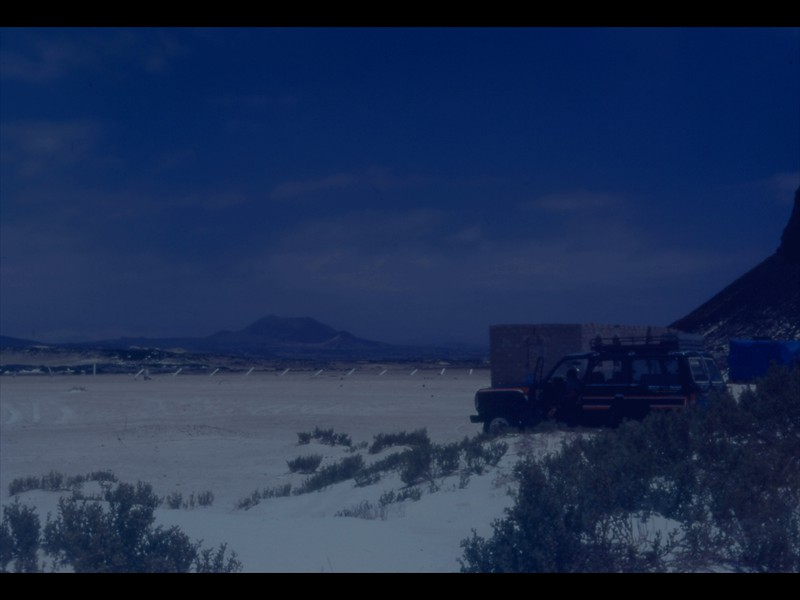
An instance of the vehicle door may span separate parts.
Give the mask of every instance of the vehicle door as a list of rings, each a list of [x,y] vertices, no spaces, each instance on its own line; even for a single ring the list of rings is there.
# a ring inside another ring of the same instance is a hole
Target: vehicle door
[[[651,356],[639,356],[631,358],[631,387],[628,400],[631,414],[641,417],[651,410],[670,410],[686,406],[688,399],[687,394],[681,383],[680,361],[678,356],[670,355],[655,355]]]
[[[581,398],[581,408],[585,420],[590,423],[598,423],[618,420],[619,415],[625,408],[625,400],[629,393],[630,384],[629,379],[629,357],[621,354],[611,356],[599,356],[590,366],[583,383]]]
[[[569,356],[562,359],[553,369],[543,382],[541,387],[538,406],[543,414],[555,416],[557,411],[560,411],[560,417],[564,419],[566,412],[573,409],[580,397],[581,386],[589,361],[589,356]],[[574,399],[572,395],[574,382],[577,382]]]

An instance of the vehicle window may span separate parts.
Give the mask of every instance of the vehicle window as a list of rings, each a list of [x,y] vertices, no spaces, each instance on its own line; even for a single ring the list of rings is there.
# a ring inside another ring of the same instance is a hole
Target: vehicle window
[[[578,373],[578,378],[582,380],[586,372],[588,362],[588,358],[580,358],[576,359],[568,359],[561,362],[554,370],[551,375],[551,379],[565,379],[568,371],[573,368],[577,369]]]
[[[623,384],[627,382],[624,374],[623,363],[621,360],[607,359],[603,359],[594,364],[586,380],[587,384]]]
[[[679,364],[676,357],[667,357],[663,358],[634,358],[631,365],[632,375],[632,382],[637,385],[658,386],[671,386],[680,384],[679,370]]]
[[[706,367],[713,383],[724,383],[724,381],[718,367],[714,361],[714,360],[710,358],[706,358],[705,361]]]
[[[693,380],[698,383],[707,383],[709,379],[703,360],[699,358],[693,357],[689,359],[689,364]]]

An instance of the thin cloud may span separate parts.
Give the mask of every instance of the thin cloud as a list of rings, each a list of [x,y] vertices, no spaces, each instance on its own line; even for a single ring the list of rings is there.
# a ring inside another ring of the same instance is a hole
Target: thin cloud
[[[270,195],[273,199],[280,200],[286,200],[321,192],[351,188],[359,181],[357,177],[351,174],[345,173],[340,173],[316,179],[288,181],[277,186],[271,191]]]
[[[398,176],[390,169],[382,167],[371,167],[359,172],[342,172],[315,178],[288,181],[279,184],[271,190],[270,195],[272,199],[282,201],[309,196],[354,189],[370,189],[380,196],[383,190],[405,189],[430,184],[430,179],[413,175]]]
[[[16,168],[20,176],[29,178],[55,167],[81,163],[94,154],[103,136],[103,126],[96,120],[87,119],[67,121],[25,120],[3,123],[2,130],[2,161]]]
[[[621,203],[620,199],[615,195],[608,193],[593,192],[579,190],[575,191],[564,191],[546,195],[522,203],[520,208],[531,210],[540,210],[552,213],[564,213],[595,212],[619,207]]]
[[[12,37],[15,50],[0,49],[0,77],[40,85],[63,79],[82,69],[101,69],[114,63],[120,63],[122,68],[135,67],[149,73],[164,73],[177,61],[190,55],[190,47],[181,41],[173,30],[159,29],[124,30],[115,28],[97,28],[83,29],[81,37],[68,37],[71,31],[54,28],[33,29],[22,28],[3,31],[3,35]]]
[[[71,73],[77,68],[91,63],[93,59],[79,44],[69,41],[44,38],[35,38],[24,51],[20,50],[13,51],[5,49],[0,50],[0,78],[7,80],[18,80],[30,83],[41,84],[65,77]],[[3,34],[8,36],[8,31]]]

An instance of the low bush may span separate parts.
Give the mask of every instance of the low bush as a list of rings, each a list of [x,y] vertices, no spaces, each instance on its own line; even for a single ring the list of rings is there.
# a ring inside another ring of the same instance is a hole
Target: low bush
[[[246,510],[260,503],[261,500],[271,498],[291,496],[292,492],[292,487],[290,483],[288,483],[281,486],[277,486],[272,488],[265,488],[262,490],[256,490],[246,497],[241,499],[237,502],[237,508]]]
[[[202,507],[209,507],[213,505],[214,499],[214,494],[210,491],[202,492],[197,494],[197,504]]]
[[[188,498],[185,498],[181,492],[175,491],[165,496],[161,502],[168,508],[173,510],[184,509],[193,509],[199,507],[207,507],[213,505],[214,495],[211,491],[202,492],[196,494],[193,492],[189,494]]]
[[[9,495],[12,496],[33,490],[54,491],[71,491],[75,492],[79,491],[82,484],[89,481],[101,482],[117,482],[116,476],[111,471],[97,471],[84,475],[70,476],[66,476],[61,473],[51,470],[48,474],[39,477],[35,476],[29,476],[22,478],[16,478],[9,485]]]
[[[220,547],[217,552],[204,550],[199,543],[194,543],[177,527],[154,527],[154,510],[161,503],[149,485],[140,482],[135,485],[121,483],[114,487],[108,486],[104,494],[106,509],[99,502],[71,497],[62,497],[59,501],[57,518],[45,523],[42,548],[54,558],[58,565],[70,567],[77,572],[182,572],[199,571],[214,567],[223,572],[234,572],[242,569],[235,553],[225,558],[225,547]]]
[[[298,432],[298,445],[308,445],[313,439],[325,445],[336,446],[341,446],[352,447],[352,440],[348,434],[335,433],[333,429],[321,429],[317,426],[313,432],[306,432],[302,433]]]
[[[375,454],[389,447],[404,446],[416,447],[423,446],[428,446],[432,443],[425,429],[420,429],[410,433],[404,431],[392,434],[378,434],[374,436],[374,440],[368,450],[370,454]]]
[[[336,512],[334,516],[341,517],[348,517],[372,520],[380,519],[385,521],[387,514],[385,507],[381,506],[376,506],[365,500],[350,508],[346,508]]]
[[[167,508],[175,510],[183,507],[184,505],[183,495],[179,492],[172,492],[165,497],[165,501]]]
[[[34,509],[16,502],[3,508],[3,517],[0,523],[0,571],[7,571],[12,563],[14,572],[36,572],[42,568],[36,561],[40,551],[52,558],[55,567],[65,567],[77,572],[233,572],[241,570],[242,566],[235,553],[228,554],[224,544],[215,549],[204,549],[199,542],[194,543],[177,527],[154,527],[154,510],[161,502],[149,485],[140,482],[135,485],[120,483],[113,487],[110,482],[117,478],[105,477],[102,501],[85,499],[76,494],[59,498],[57,515],[54,519],[49,516],[43,530]],[[60,479],[51,476],[44,480],[52,483]]]
[[[776,369],[737,402],[727,394],[712,398],[708,409],[672,414],[652,414],[640,422],[625,422],[619,428],[572,440],[558,453],[521,462],[515,471],[519,486],[514,505],[493,527],[493,534],[488,540],[474,534],[463,542],[462,571],[680,571],[724,569],[739,571],[800,571],[800,418],[797,399],[800,395],[800,370]],[[667,533],[646,527],[650,519],[667,517],[676,525]]]
[[[387,473],[397,473],[406,488],[394,496],[387,496],[381,499],[381,505],[377,507],[362,505],[342,511],[342,515],[353,516],[360,514],[374,516],[387,502],[420,499],[422,492],[418,485],[424,483],[430,484],[430,490],[438,489],[435,479],[460,475],[462,488],[467,484],[470,474],[481,474],[489,467],[494,467],[508,450],[507,444],[481,435],[471,439],[465,437],[463,441],[441,445],[432,443],[425,429],[409,432],[376,435],[372,444],[353,444],[349,436],[334,433],[332,429],[315,428],[314,432],[298,435],[300,445],[308,443],[312,440],[345,441],[352,455],[320,468],[322,457],[318,455],[302,456],[287,462],[290,472],[311,474],[295,489],[289,484],[274,491],[258,489],[237,502],[236,507],[245,511],[267,498],[292,494],[297,495],[321,490],[332,485],[351,480],[358,487],[374,485]],[[355,450],[365,450],[371,454],[402,447],[369,464]]]
[[[13,572],[37,572],[39,568],[37,554],[40,543],[41,524],[38,516],[32,508],[16,502],[3,508],[3,515],[0,524],[0,572],[9,572],[9,566],[13,561]]]
[[[290,472],[294,473],[307,474],[315,472],[321,463],[323,458],[320,454],[314,454],[312,455],[301,456],[287,462]]]
[[[398,492],[391,490],[383,493],[379,500],[379,506],[384,507],[396,503],[403,502],[407,500],[416,501],[420,500],[422,496],[422,489],[415,487],[413,488],[407,488]]]
[[[346,457],[335,463],[325,466],[304,481],[296,492],[297,494],[301,494],[320,490],[324,488],[350,479],[354,479],[364,468],[364,462],[361,455],[355,455]]]

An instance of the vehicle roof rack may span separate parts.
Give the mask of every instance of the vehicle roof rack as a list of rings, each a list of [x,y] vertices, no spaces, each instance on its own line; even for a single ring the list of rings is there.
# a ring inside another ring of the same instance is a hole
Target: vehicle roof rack
[[[682,351],[691,350],[702,351],[706,350],[704,336],[696,334],[674,333],[668,333],[657,336],[648,335],[642,336],[630,336],[626,337],[616,336],[604,338],[598,335],[590,341],[590,349],[594,351],[617,349],[675,351]]]

